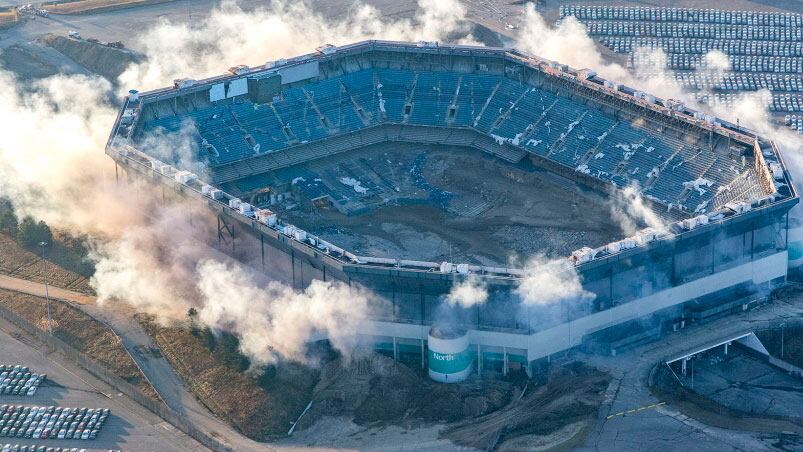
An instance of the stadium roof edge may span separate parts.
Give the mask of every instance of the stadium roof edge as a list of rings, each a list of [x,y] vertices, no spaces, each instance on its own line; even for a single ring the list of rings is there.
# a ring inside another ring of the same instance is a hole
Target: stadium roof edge
[[[456,52],[500,57],[510,59],[546,74],[617,97],[630,103],[649,109],[656,113],[685,122],[695,127],[701,128],[752,145],[752,141],[759,137],[757,133],[746,128],[712,116],[700,115],[698,111],[682,106],[681,110],[673,110],[667,105],[672,99],[663,99],[648,95],[641,97],[644,93],[634,88],[612,82],[617,88],[612,90],[604,85],[608,81],[589,69],[576,69],[558,62],[527,54],[513,47],[490,47],[421,41],[417,43],[399,41],[367,40],[345,45],[326,47],[328,51],[321,50],[290,58],[271,61],[256,67],[237,66],[240,70],[236,73],[231,72],[199,80],[188,79],[176,79],[172,87],[161,88],[139,93],[139,97],[146,101],[158,100],[162,95],[170,97],[180,94],[187,94],[204,90],[212,83],[243,78],[253,77],[316,60],[321,61],[342,57],[351,53],[361,53],[371,50],[381,50],[447,54]],[[580,75],[584,71],[588,71],[592,74],[586,79],[581,79]]]

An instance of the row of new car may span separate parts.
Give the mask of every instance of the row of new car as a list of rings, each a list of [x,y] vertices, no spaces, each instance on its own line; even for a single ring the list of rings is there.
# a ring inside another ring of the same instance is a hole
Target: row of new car
[[[773,12],[749,11],[732,11],[709,9],[642,7],[631,7],[599,5],[566,5],[560,7],[560,17],[574,16],[580,19],[612,20],[657,21],[709,23],[782,27],[798,27],[803,26],[803,18],[800,14]]]
[[[668,53],[676,53],[705,54],[714,50],[718,50],[730,55],[794,56],[803,56],[803,42],[731,39],[692,38],[684,37],[660,37],[622,36],[601,35],[596,38],[599,42],[617,52],[626,53],[642,47],[659,48]]]
[[[39,439],[95,439],[110,413],[110,409],[75,408],[27,406],[1,405],[0,410],[0,437],[34,438]]]
[[[801,134],[803,134],[803,115],[799,116],[795,115],[786,115],[785,119],[785,123],[787,126]]]
[[[732,40],[763,41],[785,41],[795,43],[800,41],[803,31],[798,28],[764,27],[732,25],[723,25],[680,23],[632,22],[590,21],[582,21],[588,33],[592,35],[627,36],[667,38],[728,39]]]
[[[780,91],[799,92],[803,91],[803,77],[790,75],[764,74],[740,74],[728,73],[723,75],[694,72],[676,72],[673,77],[683,86],[696,89],[709,89],[745,91],[754,91],[762,89],[767,89],[771,91]],[[660,72],[661,77],[666,75]]]
[[[0,452],[86,452],[86,449],[63,447],[54,447],[30,445],[10,444],[3,444]]]
[[[803,73],[803,57],[781,57],[736,55],[728,57],[729,71],[738,72],[792,73],[799,74]],[[659,62],[664,63],[671,69],[687,70],[706,69],[709,65],[707,55],[689,54],[669,54],[657,55],[653,53],[636,51],[629,55],[629,65],[634,66]]]
[[[781,112],[798,112],[803,111],[803,95],[777,94],[773,94],[771,103],[768,107],[770,111]],[[735,92],[727,93],[718,92],[713,94],[705,93],[694,93],[694,96],[697,101],[711,106],[719,104],[723,104],[729,108],[734,106],[744,98],[744,94]]]
[[[31,372],[26,366],[14,365],[0,365],[0,394],[5,395],[25,395],[30,396],[34,395],[39,386],[46,378],[46,374],[39,374]]]

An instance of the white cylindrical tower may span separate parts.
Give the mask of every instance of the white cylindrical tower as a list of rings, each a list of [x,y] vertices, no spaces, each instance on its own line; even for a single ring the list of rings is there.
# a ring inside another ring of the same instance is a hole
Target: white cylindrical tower
[[[428,373],[433,380],[444,383],[454,383],[464,381],[472,371],[473,355],[469,348],[469,340],[467,331],[459,328],[438,326],[433,326],[430,330],[428,336]]]

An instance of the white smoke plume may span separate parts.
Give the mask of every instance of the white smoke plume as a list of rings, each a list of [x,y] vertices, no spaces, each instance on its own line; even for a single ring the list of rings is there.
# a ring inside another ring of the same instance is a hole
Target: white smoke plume
[[[453,285],[446,299],[447,304],[464,308],[470,308],[476,306],[485,304],[489,296],[486,285],[479,279],[475,277],[469,277]]]
[[[611,212],[614,218],[619,224],[626,236],[633,236],[643,225],[657,229],[661,229],[665,223],[662,220],[644,201],[641,195],[641,191],[637,183],[615,191],[611,201]]]
[[[705,69],[719,73],[731,70],[731,64],[727,54],[719,50],[710,50],[704,57]]]
[[[205,260],[198,264],[199,288],[204,301],[198,315],[202,323],[221,330],[239,332],[241,350],[258,365],[270,364],[280,359],[289,359],[305,362],[306,341],[323,332],[337,350],[353,350],[358,342],[356,332],[369,313],[372,295],[365,291],[352,289],[344,284],[315,280],[304,291],[298,292],[281,283],[272,282],[261,288],[241,267],[212,260]]]
[[[164,86],[176,78],[200,78],[224,73],[230,66],[241,64],[256,66],[274,60],[308,53],[325,44],[341,45],[368,39],[411,41],[444,41],[455,35],[464,35],[463,42],[471,42],[465,20],[465,9],[458,0],[419,0],[417,13],[412,20],[403,19],[385,20],[375,7],[357,3],[352,5],[348,15],[336,21],[328,19],[316,12],[312,5],[305,2],[278,1],[265,8],[245,12],[235,1],[225,0],[209,16],[191,25],[164,21],[141,34],[136,47],[141,48],[147,56],[147,62],[132,65],[120,77],[122,86],[140,89],[151,89]]]
[[[548,23],[532,4],[526,7],[524,20],[515,44],[517,48],[527,53],[565,64],[577,69],[589,68],[595,70],[604,78],[634,87],[642,86],[645,80],[638,75],[655,73],[656,66],[661,68],[660,72],[664,73],[666,57],[661,49],[636,49],[643,56],[639,61],[643,64],[634,68],[634,73],[619,64],[606,61],[593,39],[588,34],[584,25],[573,16],[566,17],[553,26]],[[650,83],[648,91],[656,95],[672,98],[681,98],[683,94],[682,90],[672,77],[668,75]]]
[[[567,259],[548,259],[542,256],[535,256],[528,261],[525,267],[525,274],[515,291],[520,298],[523,305],[528,306],[548,306],[563,303],[594,299],[596,295],[583,289],[581,279],[573,264]]]
[[[109,206],[113,210],[100,218],[94,210],[93,201],[85,197],[86,187],[103,184],[113,166],[102,155],[103,145],[116,114],[116,110],[103,101],[111,86],[104,79],[79,76],[56,76],[34,83],[32,92],[24,93],[16,89],[16,82],[10,74],[0,70],[0,120],[4,126],[0,138],[0,195],[10,197],[20,211],[48,222],[92,232],[108,227],[122,214],[115,206]]]

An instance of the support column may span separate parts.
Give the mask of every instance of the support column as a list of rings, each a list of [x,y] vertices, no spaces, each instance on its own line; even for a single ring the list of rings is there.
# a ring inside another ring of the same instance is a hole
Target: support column
[[[393,339],[393,357],[394,361],[398,361],[398,352],[397,339],[395,336],[391,339]]]
[[[503,376],[506,376],[508,372],[508,356],[506,347],[503,347]]]
[[[687,358],[683,358],[685,359],[682,359],[682,375],[685,377],[687,374]]]
[[[730,342],[728,342],[724,344],[724,355],[727,356],[728,352],[728,347],[729,349]]]
[[[265,268],[265,258],[264,241],[264,237],[261,232],[260,234],[261,254],[261,259],[262,269],[264,272]]]
[[[420,340],[421,352],[421,367],[422,369],[425,368],[425,354],[424,339],[422,339]]]
[[[476,345],[477,351],[477,370],[478,376],[480,376],[481,378],[482,366],[482,361],[481,346],[482,345],[478,344]]]

